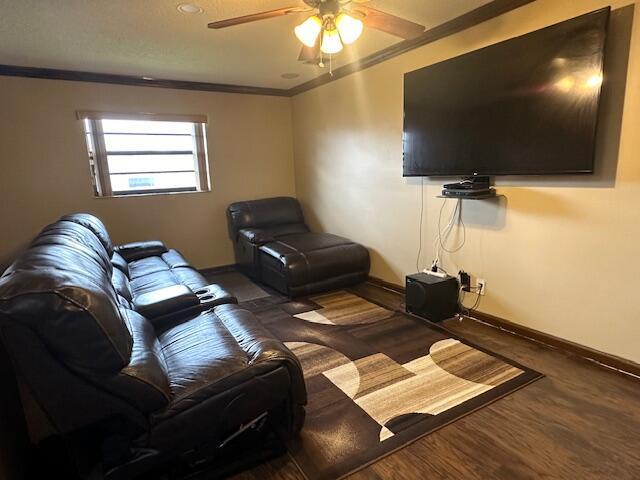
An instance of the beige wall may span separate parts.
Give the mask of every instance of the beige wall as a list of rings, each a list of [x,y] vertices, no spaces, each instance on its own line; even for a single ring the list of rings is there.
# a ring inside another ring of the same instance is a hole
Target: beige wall
[[[287,98],[203,92],[5,77],[0,77],[0,219],[0,265],[4,264],[45,225],[67,212],[86,211],[95,213],[105,221],[114,241],[118,243],[159,237],[168,245],[179,249],[199,268],[233,263],[233,251],[226,231],[225,208],[231,201],[278,195],[294,195],[290,102]],[[82,124],[74,116],[77,109],[113,111],[205,114],[209,116],[208,145],[212,191],[204,193],[95,199],[92,194]]]
[[[636,27],[632,39],[627,73],[624,31],[630,8],[617,12],[611,37],[614,49],[605,104],[596,175],[578,178],[499,179],[498,190],[506,198],[484,202],[464,202],[462,215],[467,226],[467,241],[462,251],[445,259],[445,266],[453,272],[460,268],[487,280],[487,292],[479,310],[603,351],[640,362],[640,301],[637,295],[640,279],[640,199],[640,33]],[[589,0],[539,0],[516,11],[293,98],[294,150],[297,193],[313,226],[353,238],[372,249],[372,275],[401,285],[405,274],[416,271],[421,180],[401,178],[403,73],[605,6],[608,2]],[[422,267],[432,259],[437,217],[442,200],[436,198],[442,181],[426,180]],[[629,5],[630,1],[612,1],[614,8]],[[635,9],[635,24],[639,21],[640,9]]]

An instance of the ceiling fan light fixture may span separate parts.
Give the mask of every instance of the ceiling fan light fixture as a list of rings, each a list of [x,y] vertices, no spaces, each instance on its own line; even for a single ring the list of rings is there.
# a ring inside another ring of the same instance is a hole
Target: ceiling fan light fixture
[[[341,38],[342,44],[349,45],[353,43],[361,36],[363,29],[363,22],[344,13],[340,13],[336,19],[336,26]]]
[[[338,31],[336,28],[324,30],[322,38],[321,51],[326,54],[334,54],[338,53],[343,49],[343,45]]]
[[[322,20],[317,14],[309,17],[301,24],[294,28],[295,35],[302,43],[308,47],[313,47],[316,43],[318,36],[322,29]]]

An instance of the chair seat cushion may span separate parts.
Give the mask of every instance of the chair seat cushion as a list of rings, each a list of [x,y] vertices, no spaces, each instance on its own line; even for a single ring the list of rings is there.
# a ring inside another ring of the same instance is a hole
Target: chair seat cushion
[[[130,286],[134,299],[139,296],[148,293],[176,285],[183,284],[194,290],[206,285],[208,282],[194,269],[169,269],[138,277],[130,281]]]
[[[128,263],[129,277],[131,280],[154,273],[170,270],[174,268],[192,268],[183,256],[177,251],[173,249],[159,255],[155,255],[132,261]]]
[[[213,428],[225,432],[224,426],[232,416],[242,418],[246,421],[290,398],[305,404],[306,392],[299,361],[286,347],[264,328],[253,314],[235,305],[222,305],[168,329],[158,335],[172,399],[166,408],[152,415],[151,421],[154,426],[151,437],[151,444],[157,446],[169,441],[175,442],[176,436],[205,434]]]
[[[285,363],[297,373],[299,365],[297,358],[278,340],[264,328],[253,314],[237,305],[222,305],[161,332],[158,337],[166,367],[171,393],[173,398],[170,407],[159,415],[164,417],[173,415],[241,381],[254,376],[263,369],[260,365],[264,364],[266,369],[274,367],[268,362]],[[296,378],[296,394],[305,397],[304,381],[300,378]]]
[[[267,278],[274,274],[279,274],[285,277],[286,283],[289,289],[304,285],[323,283],[330,279],[344,278],[363,272],[368,272],[369,266],[369,257],[368,252],[364,247],[345,238],[336,235],[323,233],[304,233],[285,236],[260,248],[263,268],[263,275]]]
[[[205,278],[191,266],[188,263],[180,253],[175,250],[170,250],[158,256],[152,256],[130,262],[128,266],[131,291],[134,297],[157,290],[175,285],[185,285],[194,290],[202,287],[208,284]]]
[[[278,238],[278,241],[266,244],[261,250],[269,253],[273,256],[277,256],[284,257],[291,254],[300,253],[306,253],[318,250],[345,245],[357,245],[349,239],[335,235],[326,233],[311,233],[307,232],[288,235]]]

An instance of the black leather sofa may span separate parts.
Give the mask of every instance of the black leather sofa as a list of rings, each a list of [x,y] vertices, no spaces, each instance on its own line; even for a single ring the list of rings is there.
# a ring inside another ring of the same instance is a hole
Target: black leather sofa
[[[369,254],[366,248],[345,238],[332,234],[311,232],[307,226],[299,203],[295,198],[278,197],[259,200],[238,202],[229,205],[227,212],[229,233],[234,246],[236,262],[240,270],[252,278],[268,285],[282,293],[292,297],[341,288],[367,280],[370,264]]]
[[[206,281],[177,251],[168,249],[160,242],[144,242],[113,247],[107,231],[100,220],[88,214],[74,214],[46,227],[0,278],[0,326],[3,343],[13,363],[32,440],[36,443],[54,436],[90,438],[100,453],[107,478],[131,478],[159,465],[180,460],[193,465],[215,458],[228,438],[257,420],[286,439],[296,434],[303,423],[306,392],[300,365],[295,356],[266,330],[251,313],[237,306],[233,297],[217,286],[206,287]],[[161,294],[178,290],[178,295]]]

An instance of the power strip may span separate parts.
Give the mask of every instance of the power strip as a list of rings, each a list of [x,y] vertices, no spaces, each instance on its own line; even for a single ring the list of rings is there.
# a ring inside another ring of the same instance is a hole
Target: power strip
[[[433,271],[428,269],[424,269],[423,272],[424,273],[441,278],[447,278],[448,276],[448,274],[441,272]]]

